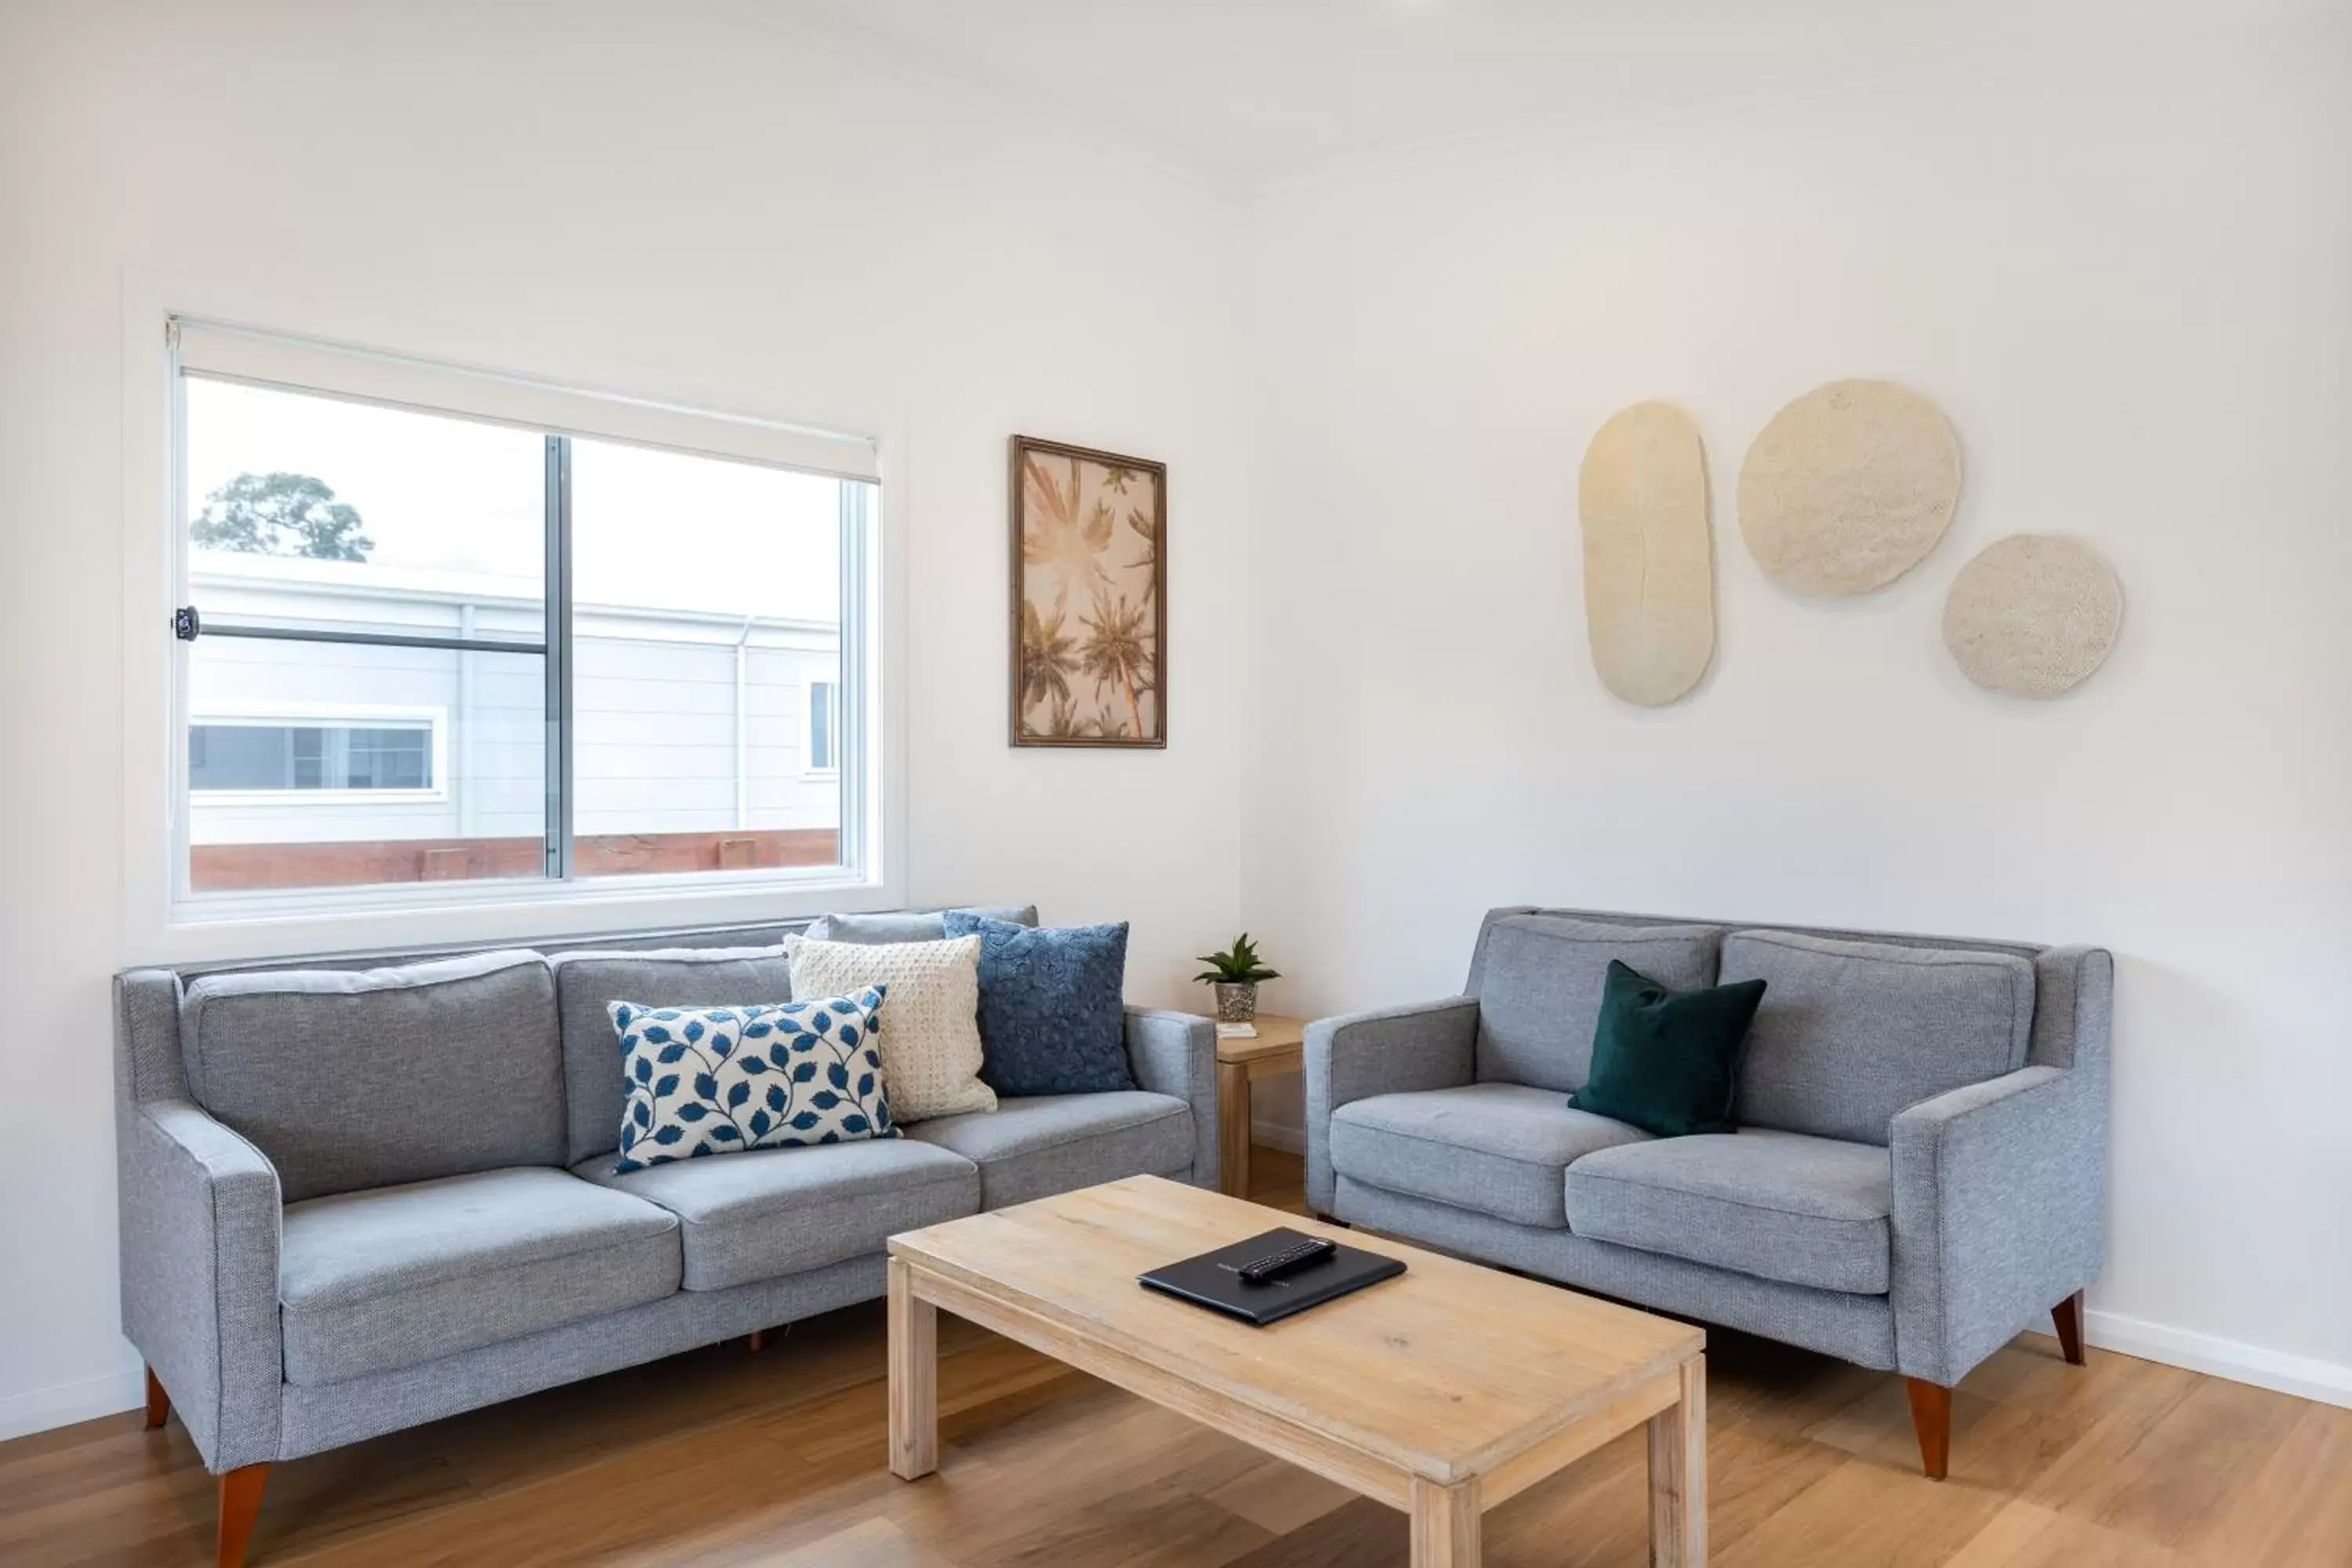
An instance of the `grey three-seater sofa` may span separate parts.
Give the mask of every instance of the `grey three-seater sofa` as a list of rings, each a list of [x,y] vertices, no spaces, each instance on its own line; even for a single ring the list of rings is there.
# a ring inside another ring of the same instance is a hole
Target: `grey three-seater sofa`
[[[2067,1359],[2080,1363],[2080,1293],[2099,1271],[2103,1247],[2112,958],[2100,949],[1783,929],[1526,907],[1496,910],[1485,918],[1463,996],[1317,1022],[1305,1032],[1309,1202],[1319,1213],[1621,1299],[1747,1331],[1906,1376],[1927,1473],[1941,1478],[1948,1457],[1949,1386],[2032,1321],[2053,1313]],[[1749,1037],[1730,1134],[1661,1139],[1568,1105],[1588,1074],[1603,973],[1613,958],[1677,990],[1759,977],[1768,984]]]
[[[1129,1009],[1125,1032],[1136,1091],[1005,1100],[998,1110],[909,1124],[901,1139],[738,1153],[614,1174],[625,1088],[609,1000],[678,1005],[790,999],[789,967],[774,926],[597,939],[597,945],[211,972],[140,969],[118,977],[116,1041],[122,1328],[149,1364],[149,1425],[176,1409],[220,1489],[220,1563],[240,1560],[268,1465],[882,1295],[888,1235],[1093,1183],[1150,1173],[1216,1187],[1213,1026],[1205,1017]]]

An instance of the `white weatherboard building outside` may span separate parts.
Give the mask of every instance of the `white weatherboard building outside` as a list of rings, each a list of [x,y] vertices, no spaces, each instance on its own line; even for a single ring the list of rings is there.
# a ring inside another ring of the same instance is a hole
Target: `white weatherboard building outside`
[[[190,842],[199,845],[540,837],[545,790],[544,669],[538,655],[200,636],[190,651],[189,695]],[[837,621],[578,602],[574,605],[574,826],[580,836],[837,827]],[[208,620],[311,629],[540,640],[543,607],[537,579],[199,550],[192,555],[192,596]]]

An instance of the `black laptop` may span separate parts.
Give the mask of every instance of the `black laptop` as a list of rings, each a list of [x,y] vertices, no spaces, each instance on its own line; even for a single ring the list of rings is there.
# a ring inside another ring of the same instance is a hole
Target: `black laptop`
[[[1141,1285],[1261,1327],[1406,1271],[1402,1259],[1342,1245],[1327,1254],[1296,1262],[1257,1283],[1244,1279],[1242,1271],[1255,1262],[1283,1258],[1302,1245],[1321,1239],[1294,1229],[1279,1228],[1140,1275]]]

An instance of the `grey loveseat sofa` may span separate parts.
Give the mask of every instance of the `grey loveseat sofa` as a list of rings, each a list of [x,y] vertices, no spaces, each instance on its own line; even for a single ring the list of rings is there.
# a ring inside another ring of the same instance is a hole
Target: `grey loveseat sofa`
[[[614,1174],[625,1088],[608,1000],[664,1005],[790,999],[782,927],[673,932],[557,950],[515,950],[223,971],[131,970],[117,978],[116,1053],[122,1329],[149,1363],[149,1425],[176,1410],[220,1489],[220,1563],[240,1560],[268,1465],[881,1296],[887,1235],[1085,1184],[1145,1173],[1217,1185],[1213,1024],[1189,1015],[1129,1009],[1125,1027],[1136,1091],[1005,1100],[997,1111],[911,1123],[901,1139],[739,1153]]]
[[[2053,1313],[2066,1359],[2080,1363],[2080,1293],[2102,1263],[2112,959],[2104,950],[1704,922],[1528,907],[1494,910],[1484,921],[1462,996],[1316,1022],[1305,1033],[1308,1203],[1323,1214],[1594,1291],[1806,1347],[1906,1377],[1926,1471],[1940,1479],[1948,1464],[1950,1385],[2034,1320]],[[1730,1134],[1664,1139],[1569,1107],[1588,1071],[1603,974],[1612,958],[1678,990],[1759,976],[1768,985],[1748,1040]]]

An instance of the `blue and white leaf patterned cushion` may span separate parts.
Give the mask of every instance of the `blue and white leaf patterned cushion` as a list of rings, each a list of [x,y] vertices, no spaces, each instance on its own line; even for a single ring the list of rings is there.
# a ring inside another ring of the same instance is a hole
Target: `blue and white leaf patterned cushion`
[[[607,1004],[619,1040],[628,1089],[619,1137],[617,1174],[677,1161],[754,1148],[824,1144],[900,1136],[888,1107],[874,1025],[887,989],[876,984],[851,995],[776,1004],[688,1007],[652,1007],[623,1000]]]

